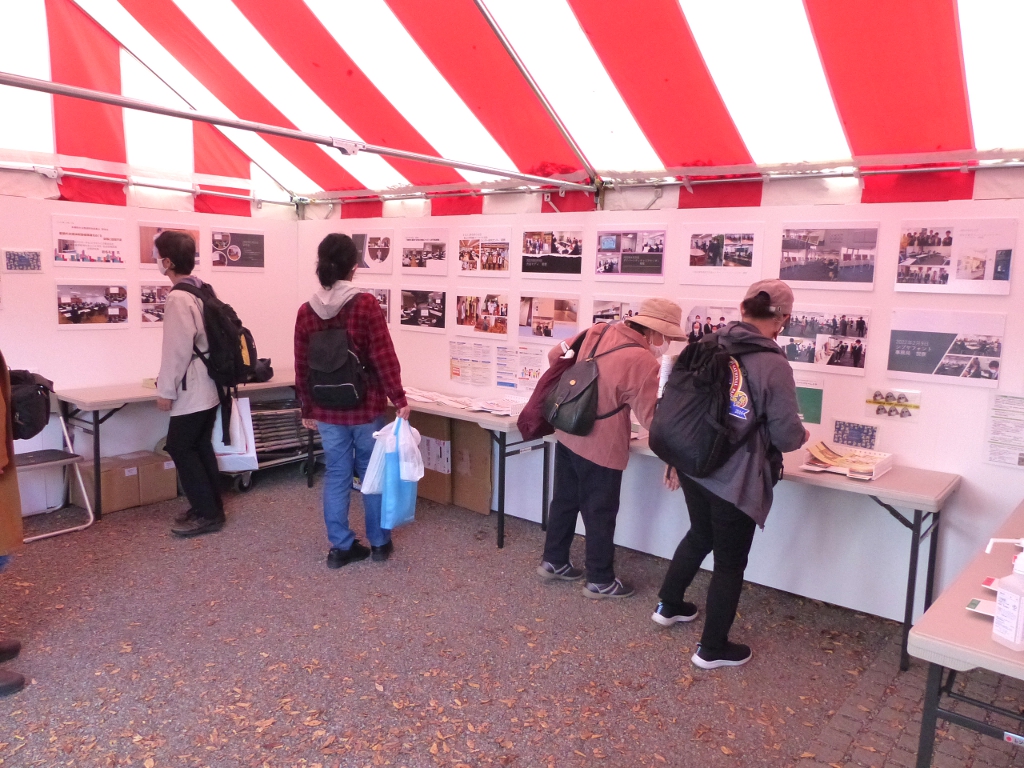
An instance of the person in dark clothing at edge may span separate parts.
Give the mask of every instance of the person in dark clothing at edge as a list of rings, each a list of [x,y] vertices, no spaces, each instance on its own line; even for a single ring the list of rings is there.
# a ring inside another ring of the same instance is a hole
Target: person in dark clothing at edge
[[[799,417],[794,376],[786,356],[775,340],[789,320],[794,301],[792,290],[781,280],[762,280],[750,286],[741,305],[742,321],[730,323],[716,334],[727,352],[741,344],[762,346],[765,351],[743,355],[740,366],[732,362],[734,386],[731,395],[735,403],[745,393],[753,408],[735,422],[735,435],[747,427],[740,419],[763,417],[767,420],[761,431],[714,473],[704,478],[692,478],[669,468],[664,481],[670,491],[682,487],[690,519],[690,529],[677,547],[659,593],[660,601],[651,619],[663,627],[697,618],[697,606],[685,600],[686,591],[708,553],[714,552],[714,567],[707,596],[705,622],[701,639],[691,661],[703,669],[744,665],[752,656],[749,646],[730,642],[728,638],[736,613],[749,553],[757,525],[763,527],[772,504],[774,484],[769,459],[769,451],[790,452],[800,447],[810,438]]]
[[[294,351],[296,386],[304,427],[320,431],[326,466],[323,495],[324,516],[330,545],[326,567],[334,569],[372,557],[375,562],[387,561],[393,550],[390,530],[381,528],[381,494],[363,495],[365,529],[370,548],[360,543],[349,526],[349,507],[353,475],[364,477],[376,441],[372,434],[384,427],[384,415],[389,397],[397,410],[397,417],[408,419],[410,410],[401,381],[401,370],[385,318],[375,297],[352,284],[359,258],[359,251],[349,236],[332,232],[318,246],[317,276],[321,287],[298,311],[294,334]],[[314,402],[310,385],[308,350],[312,334],[330,328],[345,328],[349,346],[366,368],[368,376],[365,399],[356,408],[343,410],[324,408]]]

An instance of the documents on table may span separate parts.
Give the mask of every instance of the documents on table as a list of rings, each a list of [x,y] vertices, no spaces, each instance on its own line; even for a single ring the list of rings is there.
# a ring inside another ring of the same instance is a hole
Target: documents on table
[[[1024,467],[1024,398],[1006,395],[996,395],[993,399],[993,404],[990,411],[987,435],[987,462],[1004,466]]]
[[[406,386],[406,395],[407,399],[414,402],[429,403],[436,403],[462,410],[491,413],[498,415],[518,416],[526,402],[527,398],[507,395],[501,398],[483,399],[453,396]]]
[[[842,474],[854,479],[871,480],[882,476],[892,468],[893,464],[892,454],[837,445],[833,450],[822,441],[808,447],[808,455],[801,469],[816,472],[824,471]]]

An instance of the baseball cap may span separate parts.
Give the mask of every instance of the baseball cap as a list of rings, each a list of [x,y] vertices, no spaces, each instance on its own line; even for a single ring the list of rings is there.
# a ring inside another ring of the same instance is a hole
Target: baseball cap
[[[794,295],[792,289],[783,281],[779,279],[767,279],[756,282],[749,287],[744,297],[744,301],[753,298],[762,292],[766,293],[770,300],[770,310],[778,315],[792,314],[794,302]]]

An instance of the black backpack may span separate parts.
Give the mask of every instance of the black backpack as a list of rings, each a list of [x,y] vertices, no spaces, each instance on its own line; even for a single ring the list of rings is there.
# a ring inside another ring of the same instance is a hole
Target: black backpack
[[[237,387],[251,380],[258,358],[255,343],[251,332],[245,328],[232,307],[218,299],[211,285],[204,284],[199,288],[187,282],[178,282],[171,290],[181,290],[200,299],[203,307],[203,323],[209,347],[208,352],[203,353],[194,345],[192,353],[204,363],[211,378],[217,386],[222,408],[222,438],[225,445],[230,445],[231,393],[237,394]],[[184,378],[182,384],[183,390],[188,386]]]
[[[756,344],[743,345],[729,354],[718,342],[716,333],[688,345],[675,364],[655,412],[649,435],[649,446],[657,456],[681,473],[696,478],[705,478],[724,465],[734,453],[749,442],[766,423],[766,419],[753,413],[752,404],[741,402],[733,403],[731,398],[734,372],[731,360],[735,358],[738,371],[745,377],[741,361],[743,355],[772,351]],[[736,417],[729,415],[733,407],[747,410],[754,416],[736,439],[732,439],[730,426]]]
[[[26,440],[34,437],[42,431],[48,423],[50,415],[50,396],[53,386],[52,382],[37,374],[24,370],[13,370],[9,371],[11,387],[11,405],[13,420],[13,440]]]
[[[349,345],[347,332],[344,328],[334,327],[314,332],[310,336],[308,351],[308,362],[309,368],[308,381],[314,403],[323,408],[339,410],[354,409],[364,402],[366,394],[368,374],[363,364]]]
[[[609,326],[605,323],[587,357],[580,359],[563,373],[545,401],[545,418],[554,428],[573,435],[586,436],[591,432],[596,421],[611,417],[625,408],[626,403],[605,414],[597,414],[598,394],[598,369],[595,359],[627,347],[642,347],[634,342],[628,342],[596,355],[594,354]]]

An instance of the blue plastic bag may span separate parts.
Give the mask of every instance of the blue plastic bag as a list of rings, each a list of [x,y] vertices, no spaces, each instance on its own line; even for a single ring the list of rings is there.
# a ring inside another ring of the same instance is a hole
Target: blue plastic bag
[[[399,446],[396,445],[396,450],[385,453],[384,474],[381,509],[381,527],[386,530],[391,530],[414,520],[418,483],[401,479],[401,462]],[[396,421],[395,433],[400,435],[401,420]]]

